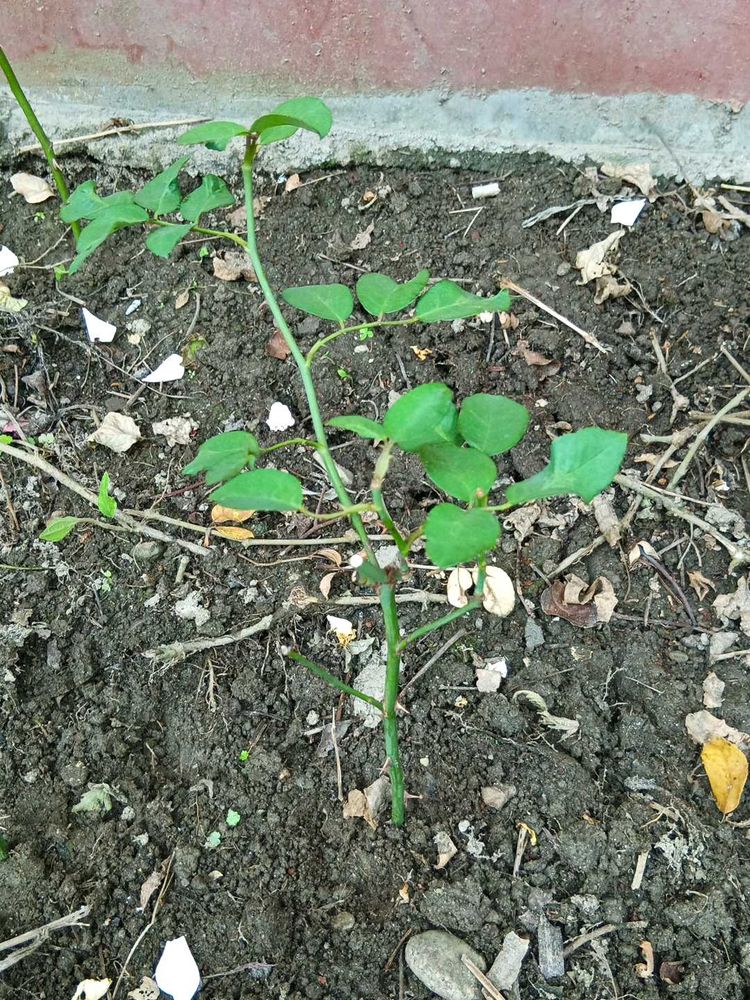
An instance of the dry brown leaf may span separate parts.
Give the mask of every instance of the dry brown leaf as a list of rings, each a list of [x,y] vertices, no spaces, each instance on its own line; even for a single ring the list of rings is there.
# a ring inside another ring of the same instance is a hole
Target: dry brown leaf
[[[611,252],[615,252],[623,235],[625,235],[625,230],[620,229],[611,233],[604,239],[579,252],[576,256],[575,267],[581,271],[581,280],[576,284],[584,284],[608,274],[614,274],[617,269],[616,265],[605,261],[606,256]]]
[[[621,539],[620,523],[612,502],[612,498],[604,494],[600,494],[592,500],[592,510],[599,529],[610,547],[616,547]]]
[[[153,871],[143,882],[140,889],[140,896],[139,900],[140,908],[144,911],[154,893],[158,890],[162,883],[165,875],[166,867],[164,861],[160,866]]]
[[[215,505],[211,511],[211,519],[214,524],[231,523],[240,524],[252,517],[256,512],[252,510],[237,510],[221,505]]]
[[[640,942],[640,947],[644,960],[642,963],[637,963],[634,970],[637,977],[641,979],[647,979],[652,977],[654,972],[654,954],[653,947],[647,939]]]
[[[390,784],[389,779],[383,775],[362,791],[357,789],[350,790],[343,808],[343,818],[363,818],[374,830],[377,826],[377,819],[386,801]]]
[[[108,412],[104,418],[101,424],[94,433],[89,436],[89,441],[103,446],[117,453],[123,453],[129,450],[132,445],[141,439],[141,432],[133,418],[126,414],[114,412]]]
[[[190,289],[185,289],[176,296],[174,305],[176,310],[180,310],[188,303],[190,295]]]
[[[690,585],[694,590],[699,600],[703,600],[708,593],[709,589],[717,590],[715,584],[698,570],[694,570],[687,573]]]
[[[337,572],[332,572],[323,576],[318,585],[321,593],[326,600],[329,598],[332,584]]]
[[[580,627],[587,628],[610,621],[618,602],[611,583],[606,577],[600,576],[589,585],[575,574],[571,574],[565,581],[555,581],[541,593],[540,604],[546,614],[562,618]]]
[[[342,556],[337,549],[325,547],[327,548],[321,548],[314,551],[313,555],[318,555],[327,559],[337,567],[341,567],[343,563]]]
[[[625,278],[621,283],[611,274],[606,274],[596,278],[596,289],[594,299],[594,304],[602,304],[609,299],[627,296],[632,290],[632,285]]]
[[[711,210],[704,210],[702,213],[702,220],[705,230],[713,235],[720,235],[725,231],[731,227],[731,220],[727,218],[724,214]]]
[[[436,870],[443,870],[451,860],[457,854],[457,849],[450,837],[449,834],[443,831],[439,831],[432,839],[435,844],[438,852],[438,858],[437,863],[432,867]]]
[[[750,748],[750,734],[738,730],[728,725],[724,720],[717,717],[705,710],[687,714],[685,721],[686,732],[696,743],[703,744],[719,739],[723,739],[740,747]]]
[[[19,172],[11,175],[10,180],[14,191],[21,195],[28,204],[39,204],[55,196],[55,192],[45,179],[28,173]]]
[[[242,204],[227,214],[226,218],[229,225],[234,230],[246,228],[247,220],[246,208]],[[256,210],[256,217],[261,214]],[[255,208],[255,202],[260,200],[256,198],[254,201]]]
[[[374,223],[370,223],[367,227],[353,238],[349,245],[352,250],[357,251],[365,249],[371,242],[374,229]]]
[[[285,340],[280,330],[275,329],[273,334],[266,344],[266,354],[271,357],[282,361],[286,360],[290,354],[291,350]]]
[[[636,187],[652,202],[656,199],[656,182],[651,173],[649,163],[616,164],[611,162],[602,163],[600,170],[606,176],[619,180]]]
[[[662,461],[661,460],[662,456],[655,454],[657,453],[642,453],[632,459],[636,463],[644,463],[653,466]],[[677,462],[673,460],[667,460],[661,464],[661,468],[666,469],[672,468],[676,466]]]
[[[223,256],[213,256],[213,273],[219,280],[233,282],[242,279],[254,283],[258,280],[246,254],[240,251],[225,251]]]
[[[540,353],[532,349],[524,338],[519,338],[515,347],[512,353],[520,357],[530,366],[547,366],[555,363]]]
[[[245,541],[253,539],[255,536],[251,529],[231,526],[221,526],[214,529],[216,535],[220,536],[227,539],[237,541]]]
[[[290,193],[298,189],[301,185],[300,177],[298,173],[294,173],[287,178],[284,188],[286,193]]]
[[[703,704],[706,709],[721,708],[723,701],[723,695],[725,687],[725,683],[712,671],[707,675],[702,684],[703,694]]]
[[[518,328],[520,322],[515,313],[500,312],[498,315],[499,322],[502,329],[507,330],[514,330]]]
[[[715,599],[712,606],[719,616],[726,621],[738,620],[740,629],[745,635],[750,636],[750,592],[746,578],[739,578],[735,594],[722,594]]]
[[[481,787],[481,796],[484,803],[487,807],[499,811],[516,795],[516,787],[513,785],[509,785],[487,786]]]
[[[720,811],[725,815],[732,812],[738,807],[748,775],[748,762],[746,756],[735,744],[720,738],[705,743],[701,753],[701,759],[710,783],[711,790]]]
[[[422,348],[417,345],[411,345],[411,349],[418,361],[423,362],[429,357],[433,354],[432,349],[426,348]]]
[[[12,295],[8,286],[0,281],[0,312],[17,313],[23,310],[28,303],[28,299],[16,298]]]

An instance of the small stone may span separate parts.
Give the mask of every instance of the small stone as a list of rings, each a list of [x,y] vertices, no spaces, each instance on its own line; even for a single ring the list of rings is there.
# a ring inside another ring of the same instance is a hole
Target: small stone
[[[505,935],[502,948],[490,969],[488,977],[493,984],[501,991],[510,991],[518,979],[523,961],[529,947],[529,940],[512,931]]]
[[[141,562],[153,562],[160,558],[164,550],[164,546],[161,542],[149,540],[144,540],[136,544],[131,551],[131,554],[136,561]]]
[[[531,618],[527,618],[524,632],[526,653],[529,653],[539,647],[544,645],[545,641],[543,630],[537,621]]]
[[[557,276],[561,277],[567,275],[571,270],[571,264],[567,262],[562,262],[558,267],[556,271]]]
[[[486,971],[486,963],[481,955],[460,939],[444,931],[432,930],[414,936],[406,943],[405,954],[406,964],[418,980],[443,1000],[481,1000],[482,995],[480,985],[462,962],[462,955],[474,963],[482,972]]]
[[[334,916],[331,921],[331,928],[336,931],[347,932],[353,929],[356,923],[354,915],[347,911],[341,911]]]

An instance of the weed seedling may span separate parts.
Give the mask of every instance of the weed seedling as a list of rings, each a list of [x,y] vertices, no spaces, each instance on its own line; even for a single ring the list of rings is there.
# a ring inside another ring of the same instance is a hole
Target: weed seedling
[[[400,827],[405,819],[405,794],[397,711],[402,656],[418,640],[482,606],[488,575],[487,561],[502,534],[499,514],[532,501],[574,495],[588,502],[610,485],[622,462],[628,440],[625,434],[590,426],[553,440],[549,462],[538,474],[507,487],[504,498],[496,501],[497,459],[520,443],[530,418],[526,408],[503,396],[478,393],[456,402],[447,384],[435,382],[417,386],[395,400],[379,422],[355,413],[323,417],[314,378],[315,363],[330,344],[345,337],[369,338],[376,330],[455,321],[511,308],[507,289],[487,298],[475,295],[449,279],[432,282],[426,269],[401,284],[383,273],[362,274],[355,286],[362,317],[352,321],[356,303],[350,287],[340,283],[288,287],[279,296],[289,307],[331,323],[331,331],[303,350],[268,280],[258,251],[254,210],[254,164],[264,148],[304,129],[325,138],[331,127],[331,112],[320,99],[309,97],[287,101],[248,125],[221,120],[193,127],[178,140],[183,147],[202,145],[221,152],[235,139],[245,148],[241,165],[247,220],[247,237],[202,226],[202,215],[232,204],[234,199],[222,178],[210,173],[185,197],[178,179],[190,156],[183,155],[136,192],[121,191],[102,197],[91,180],[76,188],[60,213],[66,223],[84,223],[69,271],[74,274],[97,248],[118,229],[139,225],[147,227],[146,246],[156,256],[166,258],[189,233],[227,239],[247,252],[272,318],[299,371],[313,429],[311,440],[295,440],[265,447],[252,433],[236,429],[207,439],[184,471],[189,477],[203,474],[206,487],[216,487],[211,500],[233,509],[302,514],[326,521],[348,519],[361,547],[357,575],[361,585],[377,592],[388,654],[382,698],[359,691],[294,648],[285,651],[288,658],[339,691],[369,704],[381,713],[391,793],[391,822]],[[395,593],[409,572],[408,560],[416,542],[422,538],[431,564],[444,569],[474,563],[475,590],[465,605],[403,633]],[[385,486],[392,460],[399,451],[418,457],[425,475],[447,499],[432,506],[422,523],[397,524],[386,503]],[[277,466],[281,448],[292,445],[306,447],[317,453],[338,499],[334,511],[320,514],[305,509],[301,479]],[[331,453],[328,435],[346,433],[362,438],[376,451],[368,499],[354,504]],[[361,515],[374,515],[395,546],[397,559],[381,566]],[[102,483],[100,501],[112,501]],[[349,379],[349,372],[340,367],[338,376]]]

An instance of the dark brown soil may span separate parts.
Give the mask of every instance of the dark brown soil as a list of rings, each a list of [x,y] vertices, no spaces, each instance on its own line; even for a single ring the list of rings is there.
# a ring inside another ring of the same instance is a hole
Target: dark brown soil
[[[34,955],[0,976],[0,998],[66,998],[84,977],[116,976],[151,914],[138,909],[142,882],[172,854],[174,876],[154,925],[129,963],[120,997],[152,972],[165,940],[185,934],[205,978],[253,962],[273,965],[206,980],[206,998],[425,998],[426,991],[389,957],[407,931],[446,926],[493,960],[508,930],[527,932],[528,910],[546,904],[568,939],[606,922],[616,929],[570,956],[564,980],[545,984],[536,965],[536,937],[520,979],[519,997],[677,996],[721,1000],[745,997],[750,987],[749,854],[745,830],[722,821],[683,721],[701,706],[709,633],[722,627],[708,597],[697,599],[686,573],[699,569],[722,593],[738,587],[726,553],[709,538],[647,502],[620,548],[601,547],[574,568],[582,577],[609,577],[621,602],[610,624],[586,631],[540,612],[541,576],[599,535],[592,513],[571,499],[547,505],[559,524],[541,522],[521,544],[506,532],[495,559],[518,581],[544,641],[534,647],[521,602],[509,619],[469,618],[413,647],[404,667],[410,677],[460,625],[466,632],[411,690],[401,733],[411,802],[405,830],[342,819],[333,755],[318,755],[315,716],[326,723],[340,699],[322,683],[283,663],[278,647],[291,642],[337,671],[345,667],[320,605],[297,611],[269,635],[195,656],[167,670],[142,655],[158,644],[196,636],[195,624],[175,616],[174,603],[194,591],[211,615],[199,634],[220,636],[281,608],[295,587],[315,595],[328,563],[309,552],[215,543],[208,558],[191,555],[180,584],[174,581],[185,550],[171,544],[148,564],[132,558],[138,537],[82,528],[57,547],[36,540],[52,513],[91,515],[77,496],[28,466],[2,458],[2,687],[0,710],[0,828],[12,850],[0,867],[0,941],[89,903],[88,928],[57,933]],[[361,353],[339,340],[317,369],[324,413],[382,414],[391,393],[431,379],[448,381],[458,398],[478,391],[502,392],[523,402],[534,414],[528,438],[499,468],[504,477],[524,477],[541,467],[560,422],[625,429],[632,437],[627,466],[645,476],[639,455],[667,447],[639,440],[641,432],[664,435],[690,422],[683,410],[670,428],[671,388],[656,364],[651,333],[659,337],[673,379],[712,359],[678,386],[693,410],[715,412],[743,387],[720,349],[748,362],[750,234],[728,243],[708,234],[671,183],[622,241],[619,264],[639,293],[596,307],[591,288],[576,285],[575,253],[610,232],[608,218],[590,205],[557,234],[564,214],[524,230],[523,218],[577,198],[578,171],[544,159],[509,159],[500,197],[487,202],[469,230],[472,178],[462,173],[348,170],[288,195],[267,179],[259,242],[275,285],[355,279],[361,267],[407,279],[422,267],[488,293],[505,274],[596,335],[610,351],[605,356],[522,299],[514,303],[518,329],[474,323],[378,333]],[[169,264],[154,260],[137,234],[120,234],[59,291],[46,265],[71,256],[53,207],[28,205],[6,201],[1,241],[35,264],[4,280],[30,303],[16,318],[2,314],[2,404],[42,446],[46,459],[92,489],[107,469],[121,504],[207,525],[208,492],[180,475],[199,442],[227,426],[247,426],[269,441],[265,418],[274,399],[289,404],[302,434],[310,428],[294,367],[265,353],[273,328],[255,285],[219,283],[197,245],[183,247]],[[746,425],[720,424],[680,485],[685,494],[748,515]],[[124,456],[85,443],[108,409],[120,408],[139,385],[131,376],[190,343],[199,348],[185,378],[128,404],[145,437]],[[372,783],[383,764],[381,734],[354,723],[339,740],[344,791]],[[410,461],[400,463],[390,482],[390,505],[403,525],[416,525],[437,495]],[[628,568],[627,552],[641,538],[654,545],[694,606],[698,628],[646,567]],[[745,661],[735,657],[714,666],[726,685],[724,715],[731,726],[750,728]],[[512,694],[524,688],[541,694],[554,714],[580,720],[580,735],[564,741]],[[170,449],[151,433],[152,422],[188,412],[198,425],[194,445]],[[474,657],[506,656],[510,673],[498,694],[480,694],[474,686]],[[76,300],[119,327],[113,345],[88,349]],[[341,436],[337,458],[366,489],[375,451]],[[99,817],[71,811],[89,784],[108,783],[118,793],[110,813]],[[251,522],[257,535],[296,537],[310,525],[265,514]],[[311,503],[328,488],[319,469],[295,451],[287,465],[311,484]],[[353,620],[360,637],[382,635],[374,607],[333,608]],[[499,783],[515,785],[516,795],[500,813],[483,805],[480,788]],[[436,832],[449,832],[459,851],[444,871],[434,870]],[[634,971],[642,938],[654,945],[657,974],[644,981]],[[515,351],[520,337],[556,364],[549,376]],[[408,585],[443,594],[444,576],[419,568]],[[537,832],[512,879],[519,822]],[[662,959],[684,964],[682,984],[668,987],[657,975]],[[411,628],[441,610],[407,603],[403,623]],[[393,191],[365,212],[356,207],[363,193],[387,183]],[[129,186],[133,178],[98,167],[102,190]],[[331,598],[359,592],[344,572],[334,579]],[[128,341],[128,324],[141,318],[152,325],[137,345]],[[372,221],[372,242],[361,252],[344,248]],[[650,849],[641,889],[631,889],[637,857]],[[297,328],[306,347],[324,328],[309,319]],[[613,500],[622,515],[634,497],[617,488]],[[464,820],[487,848],[475,857]],[[238,827],[224,824],[229,808],[242,814]],[[190,303],[177,311],[174,298],[188,288]],[[355,919],[346,931],[335,918],[344,910]],[[222,833],[218,849],[204,846],[211,831]],[[432,352],[420,362],[411,345]]]

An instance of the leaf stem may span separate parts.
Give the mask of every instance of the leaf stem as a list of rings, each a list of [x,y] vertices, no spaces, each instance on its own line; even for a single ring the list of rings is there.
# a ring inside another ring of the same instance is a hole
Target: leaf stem
[[[408,646],[434,631],[475,610],[481,606],[481,600],[477,599],[472,599],[464,607],[455,609],[441,617],[417,629],[410,633],[399,642],[399,651],[401,652]]]
[[[383,496],[382,485],[387,474],[393,448],[395,443],[389,439],[383,446],[375,466],[371,483],[371,491],[373,499],[373,503],[381,521],[393,539],[402,556],[407,557],[409,550],[409,545],[395,524],[387,509]]]
[[[377,699],[348,685],[325,668],[313,662],[296,651],[292,650],[287,654],[290,659],[300,664],[332,687],[371,705],[383,713],[385,704]]]
[[[419,322],[416,317],[410,317],[405,319],[384,321],[380,319],[351,326],[342,328],[318,340],[309,351],[306,357],[306,364],[311,365],[316,355],[323,347],[344,335],[364,330],[368,330],[380,327],[383,328],[387,327],[408,326]]]
[[[237,234],[195,226],[191,226],[191,232],[215,238],[221,238],[232,242],[240,246],[243,250],[247,250],[247,241]],[[165,228],[173,227],[182,225],[182,223],[176,223],[165,220],[153,218],[148,220],[145,224]]]
[[[301,438],[292,438],[260,449],[260,454],[268,454],[279,449],[292,446],[304,446],[316,449],[320,447],[319,442]]]
[[[375,505],[370,503],[360,503],[362,504],[351,505],[347,507],[341,507],[338,511],[323,514],[311,511],[303,507],[300,512],[304,515],[313,519],[326,522],[334,521],[346,517],[352,518],[355,515],[365,512],[371,512],[376,510]]]
[[[49,165],[53,180],[63,203],[67,202],[69,198],[69,191],[65,177],[58,165],[55,156],[54,149],[50,140],[35,113],[20,83],[2,46],[0,44],[0,68],[3,72],[8,82],[11,91],[28,124],[40,145]],[[78,222],[73,222],[70,227],[76,240],[80,234],[80,226]]]

